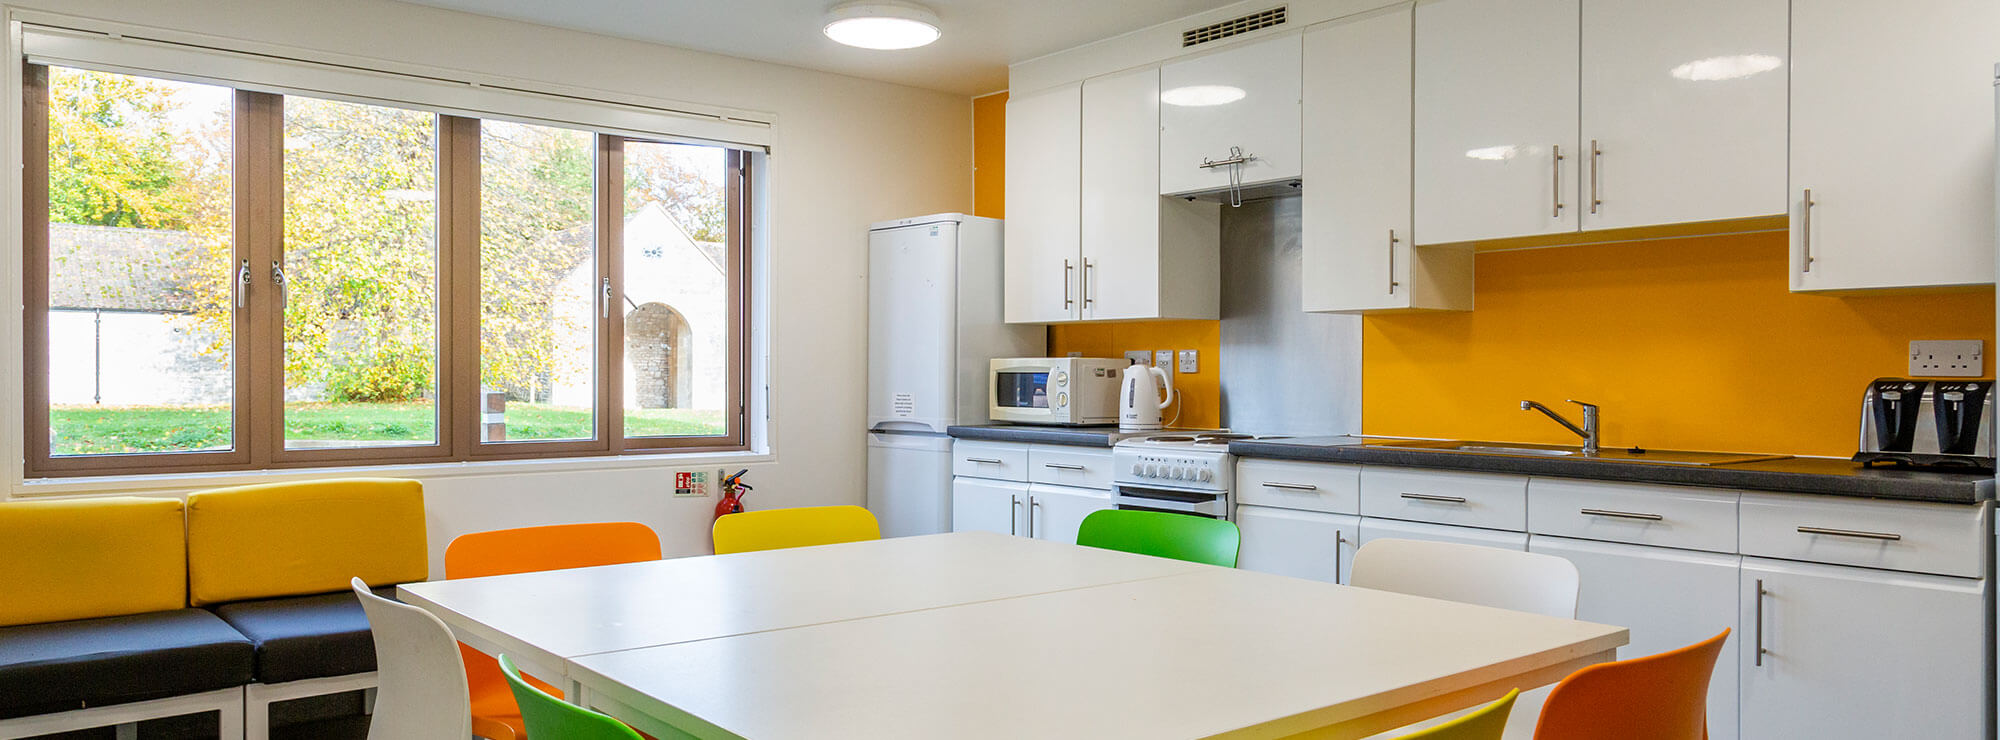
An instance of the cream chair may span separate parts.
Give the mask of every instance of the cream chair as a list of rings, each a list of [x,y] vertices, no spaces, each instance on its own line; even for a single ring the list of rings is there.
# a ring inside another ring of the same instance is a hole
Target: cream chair
[[[368,736],[369,740],[427,740],[472,737],[469,693],[456,641],[446,624],[429,612],[375,595],[360,578],[354,578],[351,585],[369,618],[378,664],[378,690]]]

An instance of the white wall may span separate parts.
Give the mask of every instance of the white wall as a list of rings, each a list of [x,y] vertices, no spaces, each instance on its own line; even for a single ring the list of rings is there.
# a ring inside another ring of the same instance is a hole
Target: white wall
[[[399,62],[774,113],[777,121],[769,176],[770,260],[752,267],[771,279],[772,457],[750,465],[754,507],[863,502],[866,225],[874,221],[970,208],[970,107],[965,97],[382,0],[28,0],[11,6]],[[525,473],[519,465],[484,468],[456,465],[406,472],[428,482],[434,552],[463,531],[561,521],[627,519],[649,523],[660,531],[670,554],[705,552],[712,499],[669,501],[670,463],[659,459],[633,469],[621,462],[558,473]],[[93,493],[149,489],[165,494],[224,481],[194,479],[47,486],[21,480],[20,382],[0,386],[1,421],[8,494]],[[10,308],[0,323],[1,370],[14,379],[21,377],[19,309]],[[17,235],[8,237],[1,299],[20,295]],[[9,115],[0,124],[7,148],[18,153],[19,122]],[[4,203],[20,203],[16,182],[8,182]],[[712,461],[688,467],[712,472],[727,463]],[[815,14],[795,22],[818,23]]]

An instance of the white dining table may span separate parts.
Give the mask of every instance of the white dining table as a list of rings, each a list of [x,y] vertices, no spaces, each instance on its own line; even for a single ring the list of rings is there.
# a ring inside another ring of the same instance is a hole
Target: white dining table
[[[436,614],[473,648],[526,661],[528,671],[565,687],[571,700],[604,711],[656,736],[715,738],[1036,738],[1362,737],[1497,698],[1510,688],[1545,685],[1585,665],[1611,660],[1628,638],[1623,628],[996,534],[956,533],[815,547],[404,585],[402,598]]]

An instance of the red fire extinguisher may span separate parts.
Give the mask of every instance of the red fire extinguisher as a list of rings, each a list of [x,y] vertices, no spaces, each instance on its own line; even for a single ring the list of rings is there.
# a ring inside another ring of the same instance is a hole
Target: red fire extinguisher
[[[722,494],[714,512],[718,519],[724,515],[743,512],[742,496],[754,488],[740,480],[748,469],[744,469],[723,479],[721,483]]]

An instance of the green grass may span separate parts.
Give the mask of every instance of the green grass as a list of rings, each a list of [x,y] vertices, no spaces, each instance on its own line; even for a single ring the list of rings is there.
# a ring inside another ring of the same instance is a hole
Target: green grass
[[[76,455],[228,449],[231,442],[231,413],[226,406],[139,407],[135,406],[56,406],[51,408],[52,454]],[[287,403],[284,434],[292,445],[317,447],[430,442],[434,439],[435,425],[430,403]],[[514,440],[589,438],[593,433],[590,409],[515,402],[507,404],[507,438]],[[723,434],[726,429],[719,410],[648,409],[626,411],[626,436],[686,436]]]

